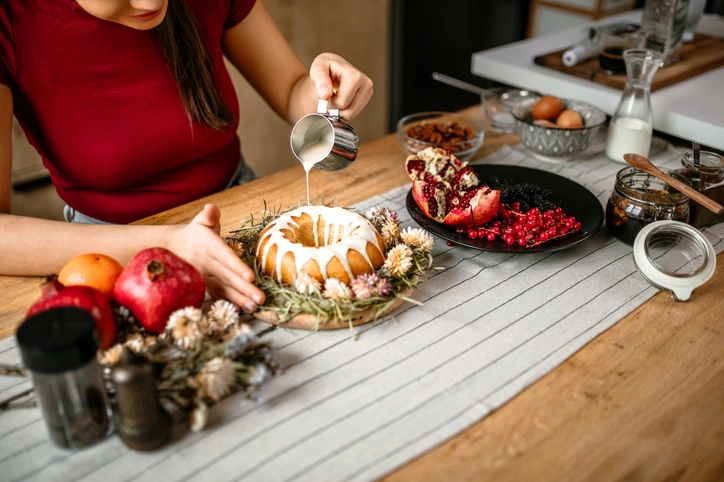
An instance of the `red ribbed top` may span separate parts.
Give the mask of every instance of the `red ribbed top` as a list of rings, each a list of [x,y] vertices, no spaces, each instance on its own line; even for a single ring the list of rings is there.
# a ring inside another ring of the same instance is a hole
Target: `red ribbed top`
[[[236,133],[237,122],[222,133],[189,121],[177,87],[154,31],[141,31],[93,17],[71,0],[0,0],[0,81],[12,88],[14,113],[31,143],[39,152],[61,198],[72,207],[89,216],[116,223],[127,223],[224,189],[238,166],[240,146]],[[239,23],[252,8],[255,0],[186,0],[205,35],[221,94],[238,120],[238,104],[234,89],[224,63],[220,44],[223,31]]]

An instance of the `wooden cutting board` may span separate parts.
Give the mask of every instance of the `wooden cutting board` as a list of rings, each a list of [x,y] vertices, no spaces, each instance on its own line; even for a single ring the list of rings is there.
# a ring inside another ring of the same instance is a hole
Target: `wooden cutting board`
[[[719,38],[696,34],[692,42],[683,44],[680,51],[681,57],[679,61],[659,69],[655,75],[652,84],[652,92],[711,70],[724,66],[724,40]],[[626,74],[615,75],[607,74],[600,68],[598,57],[593,58],[572,67],[563,66],[561,58],[565,49],[538,56],[533,59],[536,64],[604,85],[623,90],[626,82]]]

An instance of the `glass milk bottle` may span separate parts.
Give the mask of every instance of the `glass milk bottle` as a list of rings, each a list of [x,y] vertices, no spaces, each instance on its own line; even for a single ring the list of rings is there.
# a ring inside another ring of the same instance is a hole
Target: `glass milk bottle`
[[[648,157],[652,138],[652,113],[650,97],[651,82],[654,75],[664,59],[663,54],[649,50],[637,49],[633,49],[624,51],[624,58],[627,74],[627,82],[624,91],[610,122],[606,147],[606,154],[609,159],[619,162],[624,163],[623,155],[627,153],[634,153]]]

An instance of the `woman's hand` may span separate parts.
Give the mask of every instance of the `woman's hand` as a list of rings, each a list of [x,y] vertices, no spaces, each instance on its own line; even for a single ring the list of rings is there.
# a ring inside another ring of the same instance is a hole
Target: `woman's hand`
[[[315,58],[311,66],[309,76],[315,85],[319,98],[326,100],[335,95],[331,102],[334,108],[340,109],[340,116],[349,120],[355,118],[368,103],[373,93],[373,83],[368,77],[340,56],[329,53],[323,53]]]
[[[204,278],[208,293],[215,298],[224,298],[239,306],[246,311],[252,312],[265,301],[265,294],[253,284],[254,273],[225,242],[220,235],[220,211],[214,204],[207,204],[201,212],[187,225],[173,231],[167,240],[166,247],[199,269]]]

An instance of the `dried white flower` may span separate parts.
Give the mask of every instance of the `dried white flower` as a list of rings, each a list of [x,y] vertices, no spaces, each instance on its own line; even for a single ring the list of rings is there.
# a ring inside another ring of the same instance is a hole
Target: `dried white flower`
[[[235,241],[231,239],[227,239],[226,241],[229,247],[231,247],[235,252],[240,257],[244,255],[245,248],[243,243],[239,241]]]
[[[225,329],[232,325],[238,324],[239,318],[239,312],[236,306],[227,300],[216,300],[213,304],[207,314],[207,318],[211,323],[215,323],[223,329]]]
[[[307,273],[306,271],[300,272],[295,282],[295,287],[297,291],[301,294],[313,294],[319,292],[321,287],[319,281]]]
[[[196,380],[202,393],[217,402],[224,396],[229,393],[236,378],[236,371],[231,361],[226,358],[220,357],[215,357],[206,363],[196,376]]]
[[[189,419],[190,427],[192,431],[197,432],[202,430],[206,425],[208,421],[208,406],[201,401],[198,401],[193,409],[190,414]]]
[[[400,235],[399,225],[393,221],[388,220],[382,225],[381,235],[387,247],[394,246],[398,242]]]
[[[393,276],[397,276],[399,277],[404,276],[411,267],[413,262],[413,252],[407,245],[399,244],[388,251],[384,266]]]
[[[330,278],[326,280],[322,294],[323,297],[334,300],[345,300],[349,299],[353,296],[353,292],[348,285],[336,278]]]
[[[145,337],[139,334],[133,334],[128,337],[124,343],[124,346],[128,347],[132,352],[136,353],[140,353],[150,346],[155,344],[157,342],[157,338],[153,336],[147,336]]]
[[[403,243],[409,246],[419,248],[428,253],[432,251],[434,245],[434,241],[431,235],[425,230],[418,228],[407,227],[400,233]]]
[[[166,326],[166,333],[173,339],[175,344],[181,348],[186,349],[197,349],[200,347],[204,337],[204,333],[200,328],[200,324],[202,320],[202,310],[192,307],[186,307],[172,313]]]
[[[224,356],[233,359],[242,354],[251,343],[256,342],[257,339],[255,334],[248,325],[243,323],[237,326],[233,327],[229,333],[227,340],[224,346]]]
[[[98,354],[99,362],[104,365],[115,365],[119,360],[124,347],[122,344],[118,343]]]

